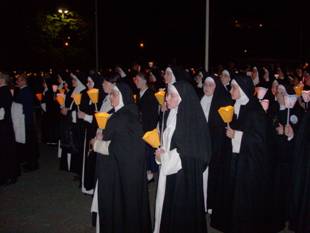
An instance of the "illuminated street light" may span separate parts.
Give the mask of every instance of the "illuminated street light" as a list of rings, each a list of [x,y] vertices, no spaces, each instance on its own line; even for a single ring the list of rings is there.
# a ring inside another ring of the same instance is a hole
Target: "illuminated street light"
[[[70,43],[66,42],[64,43],[65,47],[68,47],[70,45],[68,44]]]
[[[140,48],[144,48],[144,43],[142,42],[140,42],[139,46]]]
[[[65,9],[60,9],[62,8],[58,9],[58,13],[60,13],[62,18],[64,18],[65,15],[69,13],[69,10]]]
[[[263,26],[262,22],[261,24],[260,22],[259,27],[262,28]]]

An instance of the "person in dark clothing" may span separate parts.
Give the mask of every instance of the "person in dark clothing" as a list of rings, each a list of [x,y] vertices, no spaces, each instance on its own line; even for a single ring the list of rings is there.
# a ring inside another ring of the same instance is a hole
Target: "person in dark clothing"
[[[9,75],[0,72],[0,139],[1,137],[0,144],[1,151],[0,156],[0,185],[5,184],[11,184],[16,182],[18,177],[20,173],[19,165],[17,157],[16,148],[15,136],[13,126],[11,114],[11,107],[13,98],[8,85],[9,79]]]
[[[221,221],[227,214],[225,202],[221,201],[227,199],[228,192],[226,183],[229,173],[229,169],[231,162],[231,157],[227,156],[227,151],[231,151],[231,142],[226,136],[226,125],[221,118],[218,112],[218,109],[225,106],[232,105],[232,100],[225,95],[226,90],[218,78],[207,77],[203,84],[204,95],[201,101],[201,103],[210,132],[212,147],[211,145],[212,155],[210,162],[207,181],[204,181],[207,186],[207,196],[207,204],[208,212],[212,213],[211,222],[212,227],[217,228],[217,223]]]
[[[14,106],[20,106],[24,119],[21,125],[15,123],[18,116],[15,113],[13,116],[13,120],[15,132],[16,135],[16,129],[22,129],[24,132],[24,136],[21,141],[16,141],[18,142],[17,147],[18,154],[20,162],[26,162],[23,166],[25,171],[31,171],[35,170],[39,168],[38,160],[39,156],[39,151],[37,139],[37,135],[36,128],[34,123],[33,114],[33,106],[34,96],[31,90],[27,85],[27,80],[26,76],[22,74],[17,77],[16,81],[17,87],[20,89],[14,97]]]
[[[145,75],[142,73],[138,73],[135,77],[135,84],[139,90],[139,94],[137,98],[137,104],[139,109],[140,117],[140,121],[142,125],[144,133],[145,133],[154,129],[157,127],[158,119],[158,103],[154,95],[154,91],[148,87],[147,81]],[[146,153],[145,153],[147,161],[147,168],[148,172],[147,177],[149,181],[153,179],[153,175],[158,172],[158,166],[155,161],[154,152],[155,152],[153,148],[146,143]]]
[[[207,232],[204,203],[203,180],[203,173],[206,169],[211,157],[210,138],[207,125],[199,100],[192,85],[186,81],[178,81],[173,84],[168,85],[168,90],[166,98],[167,106],[170,110],[167,121],[166,126],[162,135],[162,143],[160,148],[156,150],[156,160],[161,165],[157,192],[155,214],[155,226],[154,233],[186,233],[191,232],[200,233]]]
[[[231,92],[232,99],[236,101],[234,105],[234,115],[233,120],[227,128],[226,133],[227,137],[231,139],[232,146],[232,150],[227,152],[227,156],[230,156],[231,162],[229,179],[229,200],[223,200],[227,206],[226,210],[228,214],[227,218],[223,219],[219,229],[224,232],[237,233],[255,233],[272,232],[271,227],[273,223],[271,217],[272,213],[269,209],[271,204],[271,166],[268,152],[267,135],[267,121],[266,114],[256,98],[253,96],[254,92],[254,86],[251,78],[241,74],[234,77],[231,83]]]
[[[306,233],[310,232],[310,170],[310,113],[309,111],[305,113],[302,120],[298,131],[296,134],[295,145],[293,155],[293,166],[292,177],[293,181],[292,183],[290,197],[290,228],[296,232],[294,233]]]
[[[100,156],[108,157],[105,161],[106,167],[100,172],[104,173],[98,181],[98,188],[97,192],[98,202],[98,211],[97,215],[99,219],[98,227],[102,233],[151,233],[150,213],[149,209],[147,185],[145,177],[146,171],[145,154],[144,143],[142,139],[143,131],[138,116],[138,110],[133,101],[132,93],[129,86],[124,83],[118,83],[113,89],[110,95],[111,101],[115,111],[108,121],[102,136],[97,135],[96,139],[92,141],[94,151],[98,152]]]

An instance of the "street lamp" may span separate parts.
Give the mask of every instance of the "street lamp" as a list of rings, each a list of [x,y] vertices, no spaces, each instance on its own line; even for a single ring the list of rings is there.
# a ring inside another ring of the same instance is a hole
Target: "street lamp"
[[[62,16],[63,19],[65,17],[63,16],[69,13],[69,10],[65,9],[63,9],[59,8],[58,10],[58,14],[59,12]]]

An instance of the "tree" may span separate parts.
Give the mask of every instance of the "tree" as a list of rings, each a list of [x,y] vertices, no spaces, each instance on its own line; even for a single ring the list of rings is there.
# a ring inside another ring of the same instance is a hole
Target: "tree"
[[[87,49],[86,43],[87,39],[88,29],[88,23],[75,12],[74,11],[60,10],[56,13],[46,13],[38,15],[38,23],[40,31],[40,36],[42,52],[49,57],[47,62],[54,63],[50,65],[59,66],[77,66],[85,62],[78,58],[84,53],[84,57],[90,57],[90,53]]]

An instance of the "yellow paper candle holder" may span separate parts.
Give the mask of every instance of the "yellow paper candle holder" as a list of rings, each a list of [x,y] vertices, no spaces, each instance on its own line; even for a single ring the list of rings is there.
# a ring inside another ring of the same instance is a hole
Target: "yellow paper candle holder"
[[[110,116],[111,115],[105,112],[97,112],[99,113],[95,113],[95,117],[99,128],[101,129],[105,129],[107,122]]]
[[[93,104],[97,104],[98,102],[99,93],[99,89],[93,88],[89,90],[88,89],[87,93],[90,99]]]
[[[58,105],[63,106],[65,103],[65,98],[63,94],[57,94],[56,99],[56,101],[60,104]]]
[[[158,148],[160,145],[160,139],[159,134],[157,129],[155,128],[154,130],[146,132],[143,137],[143,140],[147,143],[154,148]]]
[[[233,117],[234,110],[233,106],[224,106],[226,107],[222,107],[218,109],[218,113],[219,113],[223,121],[228,124],[232,121]]]
[[[81,96],[83,96],[79,93],[75,94],[74,94],[73,98],[76,105],[79,106],[81,102]]]
[[[296,94],[296,96],[301,96],[302,94],[302,93],[304,86],[301,84],[299,84],[295,86],[294,89],[294,90]]]
[[[159,90],[159,91],[155,93],[155,96],[159,104],[162,105],[164,104],[165,96],[165,91],[163,90]]]

